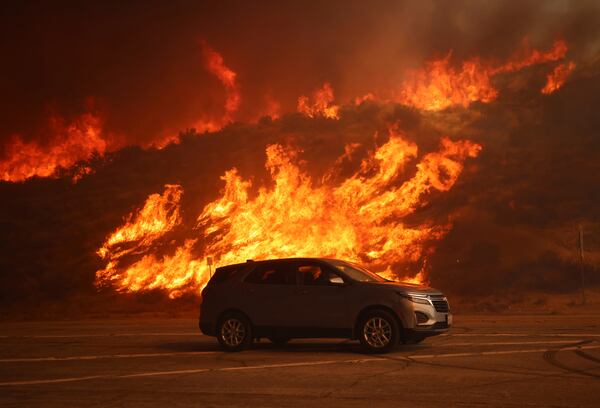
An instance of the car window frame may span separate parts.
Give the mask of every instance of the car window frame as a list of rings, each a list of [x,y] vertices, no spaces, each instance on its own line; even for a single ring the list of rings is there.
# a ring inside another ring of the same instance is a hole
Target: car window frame
[[[364,269],[371,274],[372,274],[381,279],[381,281],[377,280],[373,281],[365,281],[357,280],[353,278],[348,274],[343,271],[339,270],[335,265],[328,263],[329,267],[333,269],[337,273],[341,275],[347,283],[361,283],[370,282],[379,283],[390,282],[378,274],[374,272],[370,271],[359,264],[353,262],[336,259],[332,259],[331,261],[335,261],[345,263],[358,269]]]
[[[269,261],[267,262],[254,262],[255,265],[246,272],[243,276],[241,280],[242,284],[257,285],[268,287],[269,286],[278,286],[297,287],[299,283],[298,280],[299,280],[298,273],[294,273],[294,283],[270,283],[248,282],[247,279],[257,268],[273,266],[273,267],[277,268],[281,267],[282,268],[290,267],[290,263],[286,261]]]
[[[342,274],[338,273],[338,271],[330,265],[325,262],[318,260],[297,260],[294,265],[296,272],[296,279],[298,286],[303,287],[338,287],[346,285],[350,282],[349,278]],[[335,284],[329,283],[325,285],[306,285],[304,282],[303,276],[299,269],[301,265],[302,266],[309,266],[311,265],[315,265],[320,267],[322,271],[328,271],[341,278],[345,282],[342,284]]]

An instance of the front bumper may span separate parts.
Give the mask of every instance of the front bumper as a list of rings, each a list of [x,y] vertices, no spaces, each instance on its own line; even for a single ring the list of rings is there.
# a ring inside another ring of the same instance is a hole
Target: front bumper
[[[446,301],[445,306],[440,307],[440,305],[434,306],[434,303],[429,304],[413,303],[413,324],[409,331],[421,337],[427,337],[442,334],[448,331],[451,327],[453,323],[453,316],[449,309]]]
[[[452,324],[452,314],[446,312],[444,319],[440,321],[436,321],[432,324],[423,324],[417,325],[412,329],[415,333],[420,334],[427,336],[432,336],[442,334],[446,332],[451,328]]]

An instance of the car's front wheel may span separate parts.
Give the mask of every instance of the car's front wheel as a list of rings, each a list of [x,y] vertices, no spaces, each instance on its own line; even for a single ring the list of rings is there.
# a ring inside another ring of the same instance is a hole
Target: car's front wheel
[[[361,320],[359,327],[360,341],[365,351],[372,353],[385,353],[391,351],[398,343],[400,336],[400,328],[395,318],[389,312],[382,310],[375,310],[365,314]]]
[[[244,350],[250,346],[253,340],[252,333],[252,327],[250,321],[243,315],[239,313],[229,313],[222,317],[219,322],[217,329],[217,338],[219,343],[224,350],[232,352]]]

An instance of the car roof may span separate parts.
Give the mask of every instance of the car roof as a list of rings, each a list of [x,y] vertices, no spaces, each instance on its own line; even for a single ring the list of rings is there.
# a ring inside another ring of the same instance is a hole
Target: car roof
[[[243,263],[232,264],[224,265],[217,268],[241,266],[251,264],[257,264],[273,262],[286,261],[321,261],[325,262],[330,261],[340,261],[334,258],[314,257],[293,257],[291,258],[277,258],[261,260],[249,260]]]

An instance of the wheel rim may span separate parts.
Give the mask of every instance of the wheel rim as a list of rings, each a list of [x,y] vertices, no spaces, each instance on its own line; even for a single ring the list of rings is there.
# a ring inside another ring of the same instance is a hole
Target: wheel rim
[[[228,318],[223,324],[221,330],[221,337],[225,344],[231,347],[236,347],[243,343],[246,335],[246,329],[243,323],[239,320],[235,318]]]
[[[392,328],[390,323],[386,319],[379,317],[371,317],[365,324],[363,328],[363,336],[368,345],[375,348],[381,348],[386,346],[390,343],[392,335]]]

